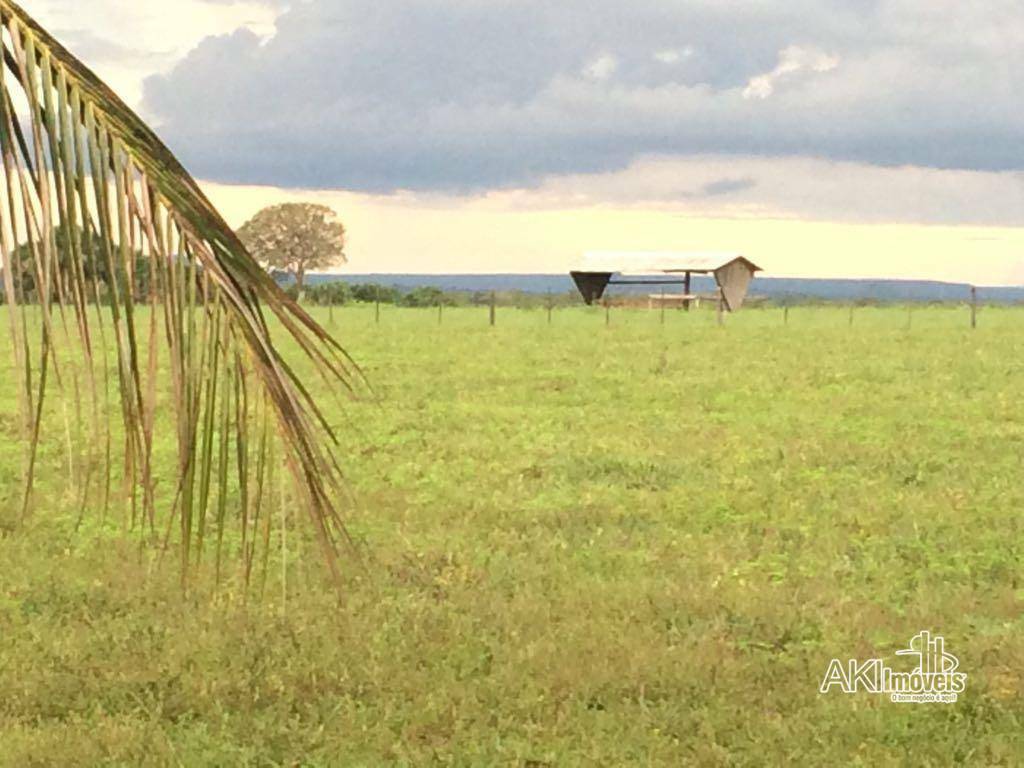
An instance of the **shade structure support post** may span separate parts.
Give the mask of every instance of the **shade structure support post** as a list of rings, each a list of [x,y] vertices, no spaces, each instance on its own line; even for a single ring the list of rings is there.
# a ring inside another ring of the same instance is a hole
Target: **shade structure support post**
[[[684,301],[684,310],[689,313],[691,306],[691,302],[689,298],[691,291],[692,276],[690,272],[685,272],[684,288],[684,292],[687,297]]]

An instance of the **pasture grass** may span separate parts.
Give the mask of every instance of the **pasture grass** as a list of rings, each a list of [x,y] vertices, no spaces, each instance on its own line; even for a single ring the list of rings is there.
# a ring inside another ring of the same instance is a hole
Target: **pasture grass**
[[[456,765],[460,766],[781,765],[1016,765],[1024,762],[1024,590],[1021,567],[1024,496],[1024,310],[987,308],[973,333],[963,307],[857,309],[852,329],[845,307],[799,308],[745,310],[717,328],[714,314],[613,310],[608,327],[601,308],[545,311],[498,309],[497,327],[488,327],[486,307],[431,310],[385,308],[378,326],[371,306],[334,310],[335,331],[368,374],[378,399],[339,406],[340,453],[353,499],[347,514],[365,563],[349,568],[348,594],[337,605],[294,518],[288,556],[272,563],[262,600],[231,583],[215,591],[202,584],[183,596],[173,566],[163,565],[114,519],[100,522],[94,509],[75,532],[75,488],[68,488],[62,429],[54,423],[44,436],[37,501],[23,528],[14,524],[21,456],[11,375],[0,386],[0,673],[0,765]],[[894,704],[878,696],[817,692],[830,658],[882,658],[895,665],[894,653],[923,628],[942,635],[968,675],[967,690],[955,705]]]

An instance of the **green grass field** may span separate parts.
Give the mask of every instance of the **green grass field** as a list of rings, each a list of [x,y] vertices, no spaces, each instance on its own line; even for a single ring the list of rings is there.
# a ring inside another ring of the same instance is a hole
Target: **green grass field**
[[[486,309],[426,310],[385,309],[378,327],[371,306],[336,309],[334,331],[365,369],[380,402],[350,402],[336,412],[344,468],[353,497],[347,515],[364,562],[350,563],[344,603],[326,589],[298,519],[290,519],[284,557],[271,563],[262,600],[229,586],[182,595],[173,563],[163,565],[114,519],[102,524],[92,511],[75,534],[76,504],[63,467],[63,432],[54,418],[44,438],[37,503],[23,529],[6,524],[0,543],[0,763],[7,765],[449,765],[472,766],[775,765],[1018,765],[1024,762],[1024,410],[1024,310],[985,309],[972,333],[965,308],[859,308],[851,329],[846,308],[794,308],[785,327],[780,309],[746,310],[716,328],[714,314],[617,310],[559,310],[498,310],[498,327],[489,328]],[[830,658],[887,659],[925,628],[943,636],[969,679],[956,705],[893,704],[881,696],[817,691]],[[11,376],[6,370],[0,388],[0,514],[15,519],[21,457]]]

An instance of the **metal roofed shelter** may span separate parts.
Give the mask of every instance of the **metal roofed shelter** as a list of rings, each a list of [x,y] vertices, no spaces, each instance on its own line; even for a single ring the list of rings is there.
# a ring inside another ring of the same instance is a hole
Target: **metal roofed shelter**
[[[570,273],[585,302],[590,304],[601,299],[608,285],[653,285],[682,284],[684,305],[688,311],[690,302],[698,297],[691,295],[691,278],[693,274],[714,275],[718,288],[719,298],[730,312],[738,311],[744,302],[751,282],[756,272],[764,270],[740,254],[734,253],[640,252],[592,252],[586,254],[579,269]]]

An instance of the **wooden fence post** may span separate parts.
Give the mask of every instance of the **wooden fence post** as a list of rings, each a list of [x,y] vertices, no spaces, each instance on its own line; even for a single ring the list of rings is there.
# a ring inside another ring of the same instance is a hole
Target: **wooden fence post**
[[[552,316],[553,302],[550,290],[547,295],[547,302],[546,306],[547,310],[547,321],[548,325],[552,325]]]
[[[492,290],[490,300],[490,312],[489,314],[490,324],[492,327],[496,325],[496,292]]]
[[[852,303],[849,308],[849,316],[848,325],[852,328],[854,324],[854,309],[855,307]]]
[[[662,288],[661,295],[660,320],[661,325],[665,325],[665,290]]]
[[[970,289],[971,297],[971,329],[977,329],[977,291],[976,287],[972,285]]]
[[[784,308],[784,325],[788,326],[789,314],[789,305],[785,303]]]
[[[605,311],[606,319],[606,327],[610,327],[610,301],[606,298],[604,302],[606,313]]]
[[[378,284],[375,289],[375,321],[378,325],[380,322],[380,287]]]
[[[439,300],[438,307],[438,324],[441,325],[443,317],[443,304]]]

